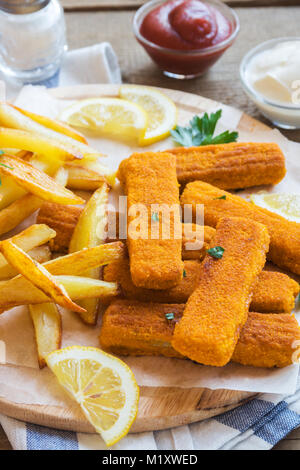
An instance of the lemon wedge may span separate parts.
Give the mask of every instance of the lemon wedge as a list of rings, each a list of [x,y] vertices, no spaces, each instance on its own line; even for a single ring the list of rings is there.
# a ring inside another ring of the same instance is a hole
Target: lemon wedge
[[[103,97],[104,98],[93,98],[79,101],[64,110],[59,117],[63,121],[74,127],[85,128],[113,138],[138,141],[143,138],[147,128],[148,122],[147,113],[138,105],[123,99]]]
[[[104,440],[107,446],[112,446],[127,434],[137,414],[139,395],[139,389],[134,376],[129,367],[119,359],[104,352],[97,348],[89,347],[74,346],[58,350],[49,354],[46,359],[47,364],[56,376],[59,382],[65,389],[79,404],[89,422],[91,423]]]
[[[284,217],[288,220],[300,223],[300,194],[282,194],[278,193],[274,194],[264,193],[260,193],[254,194],[251,197],[252,202],[261,207],[277,214]]]
[[[132,85],[121,85],[119,93],[120,97],[136,104],[143,108],[146,112],[148,116],[148,125],[145,134],[140,137],[139,145],[144,146],[152,144],[167,137],[172,129],[177,125],[177,108],[173,101],[161,92],[151,87]]]

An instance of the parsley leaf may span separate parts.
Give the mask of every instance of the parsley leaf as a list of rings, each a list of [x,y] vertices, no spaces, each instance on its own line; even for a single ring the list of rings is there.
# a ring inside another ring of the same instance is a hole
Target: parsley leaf
[[[207,250],[207,253],[213,257],[217,259],[221,259],[223,256],[223,252],[224,254],[225,249],[219,246],[218,246],[211,248]]]
[[[168,313],[166,313],[165,316],[167,320],[174,320],[174,313],[172,312]]]
[[[226,143],[235,142],[238,137],[238,133],[226,131],[214,137],[214,134],[217,123],[223,113],[221,109],[209,115],[206,112],[201,119],[198,115],[194,116],[187,127],[178,126],[173,130],[171,132],[172,137],[179,145],[187,147]]]
[[[225,195],[218,197],[212,199],[217,200],[226,200],[226,195]]]

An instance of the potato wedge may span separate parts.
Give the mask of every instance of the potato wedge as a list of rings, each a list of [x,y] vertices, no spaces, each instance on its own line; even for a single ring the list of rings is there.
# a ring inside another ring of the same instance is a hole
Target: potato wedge
[[[66,148],[62,143],[41,135],[17,129],[12,129],[0,127],[0,148],[14,148],[22,150],[26,150],[38,154],[47,155],[49,159],[58,160],[63,162],[75,159],[83,159],[83,154],[76,149],[70,147]]]
[[[70,163],[66,163],[65,167],[68,172],[68,176],[67,187],[71,189],[75,189],[93,191],[97,189],[102,186],[103,182],[106,182],[106,178],[93,170],[77,165],[73,165]]]
[[[33,323],[38,356],[38,361],[40,369],[44,368],[46,365],[45,357],[51,352],[55,350],[60,349],[61,345],[62,329],[62,325],[61,316],[55,304],[53,303],[45,303],[43,304],[29,305],[29,311]]]
[[[0,282],[0,313],[20,305],[38,304],[49,303],[49,296],[22,276],[18,276],[10,280]],[[59,285],[76,300],[100,297],[107,303],[114,297],[120,294],[118,283],[113,282],[109,282],[78,276],[55,276],[54,279],[57,285]],[[70,309],[74,311],[75,308]],[[66,306],[64,308],[70,308]]]
[[[22,160],[15,156],[4,155],[0,157],[0,174],[11,177],[17,184],[27,191],[40,198],[41,199],[62,204],[82,204],[84,201],[73,193],[57,183],[55,180],[36,168],[28,162]]]
[[[70,243],[69,252],[72,253],[85,248],[91,248],[95,246],[103,244],[105,240],[105,229],[107,225],[107,210],[109,187],[105,181],[100,188],[96,190],[86,205],[80,216],[72,236]],[[80,316],[83,321],[88,324],[94,325],[97,321],[99,303],[97,299],[88,299],[79,303],[86,311],[80,314]],[[100,268],[95,268],[94,269],[90,269],[83,275],[95,279],[100,279]]]
[[[27,111],[9,103],[5,103],[12,107],[24,115],[41,125],[52,130],[65,135],[82,143],[88,144],[86,138],[80,133],[61,121],[53,119],[34,113]]]
[[[62,133],[53,130],[37,122],[7,103],[1,101],[0,106],[0,125],[9,128],[16,130],[24,131],[33,135],[38,139],[43,139],[46,141],[51,142],[64,149],[71,155],[75,154],[75,157],[83,157],[88,159],[92,158],[93,159],[102,156],[100,152],[79,141],[72,138]],[[9,148],[19,148],[18,145],[13,146],[11,145],[2,145],[0,140],[0,148],[4,147]],[[45,154],[45,151],[32,150],[37,153]],[[21,147],[20,149],[32,151],[31,148]]]
[[[27,279],[35,286],[38,288],[56,303],[66,308],[70,309],[79,313],[85,310],[72,301],[64,287],[64,286],[57,282],[55,278],[48,272],[46,268],[31,259],[24,251],[9,240],[0,241],[0,250],[8,262],[14,267]]]
[[[9,239],[16,245],[26,252],[28,252],[36,247],[37,247],[46,243],[51,239],[55,237],[55,231],[44,224],[34,224],[18,234]],[[0,253],[0,280],[5,279],[12,277],[17,274],[15,270],[7,261],[4,256]],[[47,260],[44,256],[44,261],[48,261]],[[15,272],[16,274],[10,274]]]

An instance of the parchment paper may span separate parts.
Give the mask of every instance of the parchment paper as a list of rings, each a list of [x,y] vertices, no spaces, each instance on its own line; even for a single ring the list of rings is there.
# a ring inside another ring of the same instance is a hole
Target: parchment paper
[[[226,389],[256,392],[290,394],[295,391],[299,365],[294,365],[281,369],[262,369],[231,364],[221,368],[202,366],[186,360],[144,357],[123,358],[132,369],[140,386],[161,386],[190,388],[205,387],[212,389]],[[37,358],[31,321],[26,307],[18,307],[0,315],[0,339],[6,343],[6,365],[0,365],[0,396],[17,403],[38,404],[52,404],[69,406],[73,404],[57,384],[56,380],[48,369],[40,371],[37,364]],[[281,147],[286,157],[287,167],[287,175],[281,183],[275,187],[261,187],[239,193],[247,198],[251,192],[256,192],[260,190],[293,193],[299,193],[300,165],[300,145],[289,141],[281,135],[278,130],[252,133],[240,132],[239,141],[277,142]],[[50,117],[57,117],[61,110],[72,103],[70,100],[55,100],[45,88],[28,86],[23,88],[16,102],[17,105]],[[85,326],[74,313],[61,309],[63,321],[63,331],[62,346],[76,345],[99,346],[98,340],[100,323],[95,327]],[[90,137],[89,141],[91,145],[107,155],[102,162],[116,170],[121,160],[127,157],[134,151],[141,151],[141,148],[134,148],[119,142]],[[228,106],[224,106],[222,119],[218,126],[217,131],[237,128],[242,113]],[[147,148],[147,150],[167,149],[173,146],[171,138]],[[179,123],[184,126],[194,114],[185,110],[179,112]],[[215,111],[212,106],[207,112]],[[299,305],[296,313],[300,313]]]

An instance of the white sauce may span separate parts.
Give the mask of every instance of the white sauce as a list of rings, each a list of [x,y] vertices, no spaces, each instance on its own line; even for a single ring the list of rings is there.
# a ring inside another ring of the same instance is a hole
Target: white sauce
[[[279,44],[271,49],[263,51],[254,56],[248,65],[247,76],[247,80],[252,87],[266,98],[270,100],[279,102],[283,104],[296,104],[300,105],[300,41],[288,41]]]

